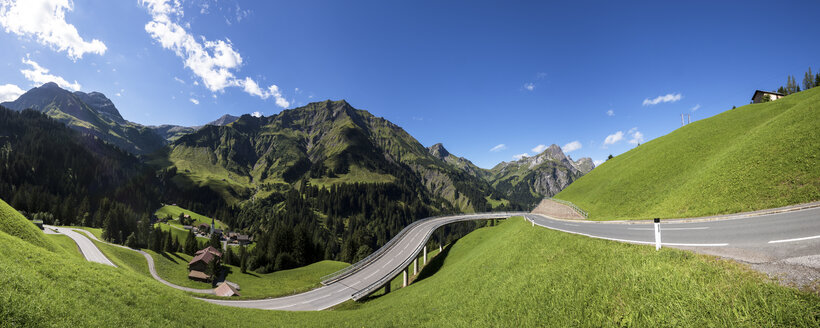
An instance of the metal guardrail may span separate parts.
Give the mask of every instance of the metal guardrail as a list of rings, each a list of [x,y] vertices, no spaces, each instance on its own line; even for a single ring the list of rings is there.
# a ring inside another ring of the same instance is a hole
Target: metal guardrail
[[[570,207],[575,211],[584,217],[588,219],[588,212],[584,211],[574,204],[568,201],[558,199],[554,198],[550,198],[550,200],[566,205]]]
[[[439,218],[460,215],[471,215],[494,214],[497,213],[474,213],[472,214],[452,214],[429,217],[418,220],[411,223],[404,228],[390,240],[380,248],[363,259],[345,268],[330,274],[326,275],[321,278],[321,283],[324,285],[328,285],[334,282],[342,279],[354,273],[361,268],[378,259],[385,253],[391,249],[406,233],[414,227],[424,222]],[[499,212],[498,214],[507,214],[507,212]]]
[[[420,243],[413,252],[414,255],[404,260],[401,265],[394,268],[391,272],[375,282],[361,289],[352,295],[352,299],[357,301],[372,293],[388,283],[407,267],[408,267],[414,258],[421,252],[427,241],[435,230],[444,225],[456,222],[464,221],[477,220],[496,218],[508,218],[517,215],[528,214],[524,212],[499,212],[497,213],[481,213],[458,215],[452,215],[433,217],[424,219],[414,222],[425,223],[431,220],[444,217],[452,216],[453,218],[438,223],[431,229],[429,229],[424,238],[424,242]],[[400,240],[398,235],[391,240]],[[409,224],[405,229],[410,228]]]

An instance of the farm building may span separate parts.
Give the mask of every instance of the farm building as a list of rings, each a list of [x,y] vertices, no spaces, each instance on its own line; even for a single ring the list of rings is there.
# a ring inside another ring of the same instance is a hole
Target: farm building
[[[766,91],[756,90],[752,98],[752,103],[761,103],[767,101],[772,101],[785,97],[785,95],[780,93]],[[766,97],[768,97],[768,100],[765,100]]]

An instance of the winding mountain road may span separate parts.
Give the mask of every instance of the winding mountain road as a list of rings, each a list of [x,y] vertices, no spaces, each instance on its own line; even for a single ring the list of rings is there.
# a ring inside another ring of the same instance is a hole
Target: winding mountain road
[[[201,299],[211,303],[227,306],[274,310],[307,311],[323,310],[351,299],[359,299],[381,288],[407,268],[418,255],[434,231],[443,225],[463,221],[508,218],[512,216],[523,216],[534,225],[559,231],[608,240],[641,244],[654,244],[654,234],[652,222],[642,221],[617,222],[575,221],[553,219],[539,214],[523,213],[484,213],[429,218],[417,221],[408,226],[384,246],[368,257],[324,280],[322,287],[303,293],[284,297],[258,300],[227,300]],[[820,206],[781,213],[762,214],[754,216],[715,220],[669,220],[661,223],[662,245],[683,248],[714,249],[729,249],[757,254],[776,259],[811,258],[820,258]],[[152,274],[157,280],[164,281],[156,275],[152,268]],[[151,264],[150,257],[145,254]]]
[[[107,258],[93,242],[86,237],[70,228],[57,227],[51,226],[44,226],[45,229],[49,229],[61,234],[63,234],[71,238],[78,246],[80,251],[87,261],[94,262],[116,267],[116,265]]]
[[[48,226],[46,227],[66,235],[71,238],[80,246],[81,252],[85,255],[87,260],[94,262],[106,264],[116,267],[99,249],[89,238],[102,243],[136,252],[142,254],[145,258],[147,262],[149,271],[152,277],[156,280],[170,287],[187,292],[203,294],[214,294],[214,289],[198,289],[185,287],[173,284],[161,278],[156,271],[154,261],[151,255],[141,250],[134,249],[124,246],[107,242],[99,239],[89,231],[76,228],[60,228]],[[92,254],[91,258],[85,254]],[[87,237],[79,233],[83,232]]]

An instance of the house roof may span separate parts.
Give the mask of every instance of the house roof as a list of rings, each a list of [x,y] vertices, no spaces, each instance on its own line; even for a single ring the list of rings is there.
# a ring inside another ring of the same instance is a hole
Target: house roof
[[[195,270],[191,270],[189,273],[188,277],[191,278],[201,279],[206,280],[210,277],[209,276],[203,272]]]
[[[213,253],[207,252],[203,252],[193,257],[191,261],[189,262],[189,266],[201,261],[207,264],[210,264],[217,257],[212,254]]]
[[[241,296],[237,290],[229,284],[225,282],[223,282],[216,288],[214,290],[215,295],[220,296],[226,297],[235,296]]]
[[[209,246],[205,248],[197,251],[195,254],[195,255],[199,255],[206,252],[212,253],[214,255],[218,257],[220,257],[222,256],[222,252],[215,248],[211,246]]]
[[[768,91],[756,90],[753,95],[752,99],[754,99],[757,95],[759,93],[769,94],[781,96],[785,96],[786,95],[776,92]]]

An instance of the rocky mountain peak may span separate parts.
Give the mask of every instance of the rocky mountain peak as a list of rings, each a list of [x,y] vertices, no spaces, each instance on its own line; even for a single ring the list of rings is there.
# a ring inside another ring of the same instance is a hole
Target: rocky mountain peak
[[[80,99],[80,100],[105,117],[118,123],[124,123],[125,121],[111,100],[102,93],[94,91],[95,92],[86,93],[79,91],[72,93]]]
[[[208,123],[205,125],[224,126],[234,122],[240,118],[229,114],[225,114],[219,118],[218,119]]]
[[[435,157],[440,159],[444,161],[450,154],[444,147],[442,143],[438,143],[428,148],[429,152]]]

